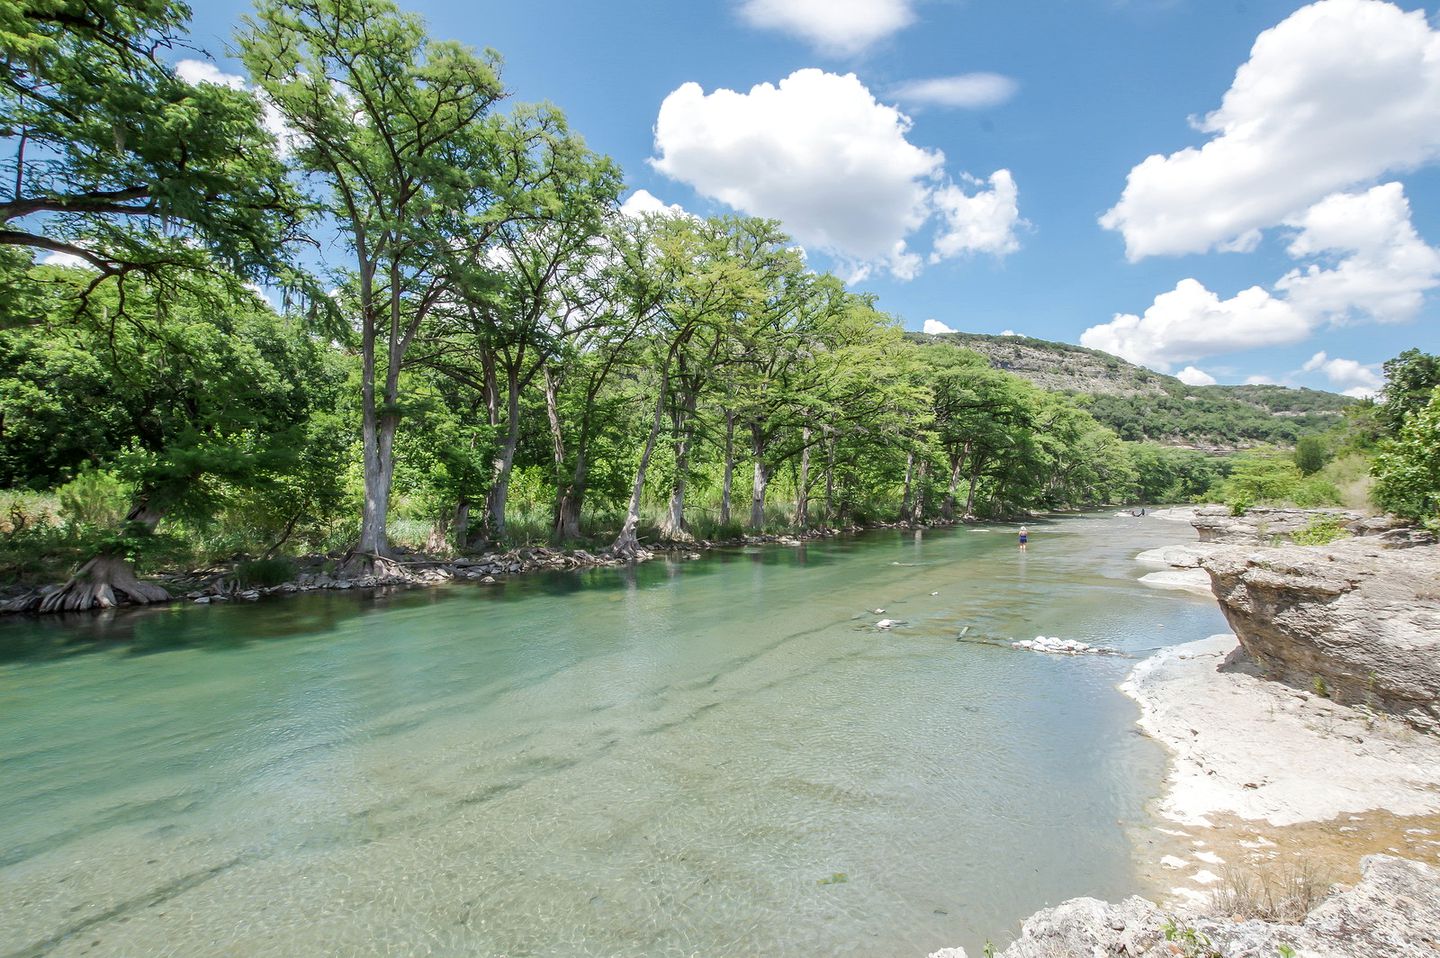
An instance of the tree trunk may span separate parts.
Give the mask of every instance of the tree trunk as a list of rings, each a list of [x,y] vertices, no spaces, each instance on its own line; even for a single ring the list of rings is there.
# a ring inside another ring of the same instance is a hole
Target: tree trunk
[[[824,522],[828,525],[835,520],[834,501],[834,476],[838,439],[833,434],[829,436],[825,481]]]
[[[673,446],[675,461],[675,475],[667,510],[661,521],[660,528],[663,539],[675,541],[687,541],[692,538],[685,528],[684,510],[687,481],[688,460],[693,440],[693,416],[697,400],[692,390],[672,414]]]
[[[457,548],[463,551],[471,546],[470,537],[470,516],[471,500],[462,497],[457,504],[452,522],[453,540]]]
[[[4,605],[5,611],[51,613],[113,608],[123,600],[139,605],[168,601],[171,597],[165,589],[155,584],[140,581],[136,576],[132,563],[121,554],[104,552],[87,560],[65,584],[30,592]],[[148,534],[154,531],[163,515],[163,510],[150,505],[148,495],[138,499],[124,519],[123,527],[128,534]]]
[[[651,427],[637,468],[626,518],[612,549],[615,554],[634,555],[639,549],[637,531],[646,473],[661,427],[668,388],[668,360],[666,373],[662,377]]]
[[[768,485],[771,477],[771,468],[764,462],[765,446],[763,433],[758,425],[751,425],[752,453],[754,457],[754,471],[750,517],[750,528],[755,531],[763,529],[765,521],[765,508]]]
[[[719,523],[726,526],[731,520],[731,502],[733,482],[734,464],[733,439],[734,433],[734,412],[726,408],[725,413],[726,429],[724,451],[724,467],[722,483],[722,491],[719,514]]]
[[[928,476],[928,459],[922,458],[916,476],[914,503],[910,519],[913,525],[923,523],[925,504],[926,480]]]
[[[580,525],[585,494],[585,486],[588,467],[585,450],[582,446],[577,451],[577,458],[575,470],[569,483],[562,489],[557,498],[554,538],[560,542],[578,539],[581,533]]]
[[[514,458],[520,436],[519,411],[519,398],[520,388],[518,370],[512,368],[507,371],[506,434],[500,450],[492,462],[492,483],[487,498],[487,522],[492,538],[499,542],[504,536],[506,524],[506,505]]]
[[[903,523],[910,521],[912,509],[912,483],[914,463],[914,454],[911,452],[907,454],[902,501],[899,512],[899,521]]]
[[[809,526],[809,507],[808,490],[810,459],[811,452],[810,448],[811,428],[807,425],[802,428],[802,440],[803,444],[798,479],[796,484],[797,494],[795,521],[796,526],[803,530]]]
[[[974,517],[973,507],[978,481],[979,474],[983,463],[982,457],[976,457],[972,462],[971,471],[969,479],[969,486],[964,514],[964,518],[969,519]]]
[[[941,515],[944,520],[950,521],[955,518],[956,499],[963,468],[968,457],[970,445],[966,443],[963,447],[959,456],[953,459],[946,496],[942,504]]]
[[[376,403],[376,328],[372,285],[374,260],[368,264],[362,252],[360,269],[362,326],[362,431],[364,486],[364,501],[360,539],[342,567],[349,574],[393,574],[398,568],[390,561],[387,525],[388,509],[394,470],[393,446],[399,420],[397,410],[401,354],[399,334],[401,298],[398,261],[392,256],[390,267],[390,313],[383,413]]]
[[[376,416],[371,408],[366,414],[362,427],[364,450],[364,503],[360,538],[347,565],[351,571],[368,571],[375,563],[389,556],[388,534],[386,527],[394,467],[393,446],[399,417],[392,413]]]

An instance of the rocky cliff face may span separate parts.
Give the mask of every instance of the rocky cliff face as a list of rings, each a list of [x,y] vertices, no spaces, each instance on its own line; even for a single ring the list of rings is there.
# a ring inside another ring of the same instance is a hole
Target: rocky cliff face
[[[1332,895],[1298,924],[1270,923],[1254,920],[1240,922],[1221,917],[1178,921],[1139,896],[1114,905],[1087,898],[1071,900],[1026,919],[1020,938],[1000,954],[1000,958],[1057,958],[1063,956],[1115,956],[1119,958],[1172,958],[1176,955],[1219,956],[1226,958],[1274,958],[1287,952],[1320,958],[1433,958],[1440,950],[1440,870],[1428,865],[1386,856],[1370,856],[1363,861],[1363,878],[1355,887]],[[948,949],[931,958],[964,958],[962,950]]]
[[[1389,523],[1334,511],[1358,531],[1375,533],[1316,547],[1285,546],[1220,548],[1200,560],[1219,604],[1243,646],[1268,678],[1328,695],[1341,704],[1361,705],[1395,714],[1422,731],[1440,732],[1440,549],[1427,542],[1427,537]],[[1194,521],[1204,540],[1218,543],[1269,540],[1307,525],[1316,513],[1299,510],[1259,510],[1238,519],[1216,510],[1201,510]]]

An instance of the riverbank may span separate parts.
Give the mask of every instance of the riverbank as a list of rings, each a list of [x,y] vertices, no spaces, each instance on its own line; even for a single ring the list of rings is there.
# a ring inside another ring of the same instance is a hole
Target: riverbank
[[[1303,866],[1330,881],[1355,881],[1363,855],[1386,853],[1440,865],[1440,738],[1419,732],[1390,717],[1337,704],[1321,696],[1261,678],[1232,635],[1225,634],[1168,649],[1139,664],[1121,689],[1141,707],[1140,728],[1165,746],[1171,758],[1164,793],[1155,810],[1163,821],[1136,833],[1144,890],[1166,907],[1187,911],[1205,910],[1228,873]]]
[[[1141,706],[1140,728],[1165,746],[1170,756],[1166,790],[1155,811],[1167,823],[1137,837],[1148,890],[1174,906],[1203,907],[1230,873],[1298,862],[1330,879],[1355,880],[1362,855],[1394,853],[1424,861],[1440,862],[1440,737],[1429,733],[1424,710],[1385,694],[1392,685],[1429,684],[1424,582],[1406,582],[1433,558],[1424,537],[1390,520],[1335,510],[1258,509],[1238,518],[1225,509],[1201,508],[1166,515],[1195,526],[1200,542],[1146,551],[1136,561],[1166,569],[1140,578],[1143,583],[1212,594],[1236,631],[1171,648],[1141,663],[1120,688]],[[1329,546],[1297,547],[1292,539],[1318,522],[1340,523],[1352,534]],[[1372,660],[1360,661],[1350,647],[1362,645]]]
[[[677,556],[690,560],[699,559],[709,550],[753,546],[798,547],[808,542],[887,529],[938,529],[975,524],[976,520],[931,520],[920,524],[883,522],[839,527],[821,527],[785,533],[762,533],[721,540],[666,540],[618,554],[609,549],[559,548],[528,546],[477,555],[441,556],[398,550],[388,559],[386,573],[357,575],[343,572],[347,555],[308,555],[293,560],[295,575],[283,582],[268,585],[248,584],[238,572],[238,562],[197,573],[161,573],[142,580],[167,590],[169,598],[150,602],[150,606],[188,602],[203,605],[233,601],[256,601],[265,597],[308,592],[424,588],[455,582],[495,583],[513,577],[541,572],[607,568],[648,561],[661,556]],[[61,582],[37,589],[0,587],[0,614],[34,613],[47,594],[63,587]],[[122,601],[119,607],[131,607],[133,603]]]
[[[1138,664],[1120,688],[1140,707],[1139,728],[1168,751],[1166,779],[1150,823],[1132,829],[1141,894],[1116,905],[1082,897],[1034,914],[1002,958],[1080,954],[1262,956],[1288,953],[1356,958],[1378,955],[1434,955],[1440,946],[1440,736],[1431,732],[1426,701],[1385,693],[1427,673],[1435,626],[1427,611],[1435,598],[1422,581],[1433,557],[1428,537],[1382,518],[1340,515],[1354,537],[1330,547],[1296,547],[1289,537],[1337,511],[1265,510],[1241,519],[1215,510],[1184,508],[1153,515],[1197,526],[1202,542],[1149,549],[1136,562],[1164,569],[1137,577],[1150,586],[1212,595],[1247,642],[1228,632],[1165,649]],[[1364,694],[1342,694],[1306,671],[1304,684],[1296,681],[1295,660],[1337,681],[1355,672],[1326,658],[1354,659],[1346,632],[1368,630],[1367,652],[1383,662],[1382,682],[1370,671]],[[1267,656],[1263,664],[1246,651],[1252,643]],[[942,958],[958,958],[962,950],[936,952]]]

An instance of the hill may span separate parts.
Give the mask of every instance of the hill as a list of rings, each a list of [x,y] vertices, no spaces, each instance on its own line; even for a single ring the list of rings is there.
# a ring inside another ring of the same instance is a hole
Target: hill
[[[1302,435],[1326,431],[1338,423],[1343,410],[1356,401],[1347,397],[1318,390],[1270,385],[1190,386],[1173,377],[1149,370],[1102,351],[1027,337],[958,333],[938,335],[910,334],[916,342],[970,349],[984,356],[993,367],[1018,375],[1047,390],[1075,395],[1091,413],[1123,438],[1226,451],[1265,443],[1292,445]]]

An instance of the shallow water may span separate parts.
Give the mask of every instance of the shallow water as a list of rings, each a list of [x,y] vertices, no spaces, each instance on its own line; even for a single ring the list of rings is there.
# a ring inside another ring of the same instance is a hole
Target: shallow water
[[[74,622],[12,622],[0,629],[0,958],[23,955],[675,955],[921,955],[939,946],[1006,942],[1031,911],[1074,895],[1123,896],[1138,885],[1125,832],[1159,790],[1165,757],[1133,728],[1137,709],[1114,688],[1134,663],[1129,657],[1052,657],[1010,650],[1005,640],[1044,634],[1115,646],[1134,656],[1223,629],[1215,603],[1137,585],[1137,551],[1194,537],[1187,525],[1104,515],[1033,525],[1029,553],[1018,553],[1010,527],[876,534],[803,546],[735,550],[704,558],[370,597],[324,593],[237,606],[183,607]],[[907,621],[887,634],[872,628],[882,616]]]

